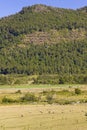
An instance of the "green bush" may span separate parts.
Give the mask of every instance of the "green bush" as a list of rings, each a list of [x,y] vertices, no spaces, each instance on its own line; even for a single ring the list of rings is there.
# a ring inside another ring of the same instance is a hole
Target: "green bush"
[[[26,93],[21,99],[22,102],[27,102],[25,101],[34,102],[38,101],[38,99],[34,94],[30,93]]]
[[[53,102],[53,95],[51,94],[49,95],[47,95],[46,98],[47,102],[50,104],[54,103]]]
[[[21,82],[18,78],[14,83],[15,84],[21,84]]]
[[[21,94],[22,93],[21,90],[17,90],[16,93]]]
[[[12,82],[10,77],[6,75],[0,75],[0,84],[3,85],[7,84],[11,84],[11,82]]]
[[[76,95],[81,94],[81,90],[79,88],[75,88],[75,94],[78,94]]]
[[[2,102],[3,103],[12,103],[17,102],[15,100],[5,97],[3,97]]]

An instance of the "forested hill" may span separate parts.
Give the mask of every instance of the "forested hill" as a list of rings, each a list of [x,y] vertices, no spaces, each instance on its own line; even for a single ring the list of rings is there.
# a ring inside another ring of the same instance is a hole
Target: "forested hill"
[[[34,5],[32,6],[23,8],[19,13],[0,19],[0,73],[3,74],[17,73],[18,74],[59,74],[57,75],[70,74],[87,75],[87,7],[75,10],[68,9],[56,8],[44,5]]]

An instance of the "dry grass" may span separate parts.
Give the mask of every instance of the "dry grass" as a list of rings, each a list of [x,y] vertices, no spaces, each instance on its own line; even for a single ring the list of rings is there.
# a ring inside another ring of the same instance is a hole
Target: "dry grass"
[[[37,31],[31,34],[25,35],[23,41],[25,43],[30,44],[28,43],[41,44],[48,43],[48,44],[52,43],[57,44],[55,43],[60,43],[62,41],[63,42],[64,41],[68,42],[66,41],[76,40],[80,40],[86,38],[86,31],[83,29],[77,30],[79,29],[74,29],[70,31],[66,29],[63,30],[63,29],[59,31],[57,31],[53,29],[53,30],[48,31],[50,32],[37,32]],[[26,47],[26,45],[24,44],[21,46],[19,47]]]
[[[56,105],[58,104],[47,105],[49,104],[41,105],[37,103],[35,104],[37,105],[1,105],[0,108],[0,130],[83,130],[87,130],[87,103],[77,103],[70,105]],[[15,87],[17,88],[0,89],[0,101],[5,96],[9,98],[16,99],[17,99],[21,96],[28,91],[29,92],[33,92],[38,95],[39,93],[40,92],[44,90],[53,90],[53,86],[52,88],[48,87],[44,88],[42,87],[24,88],[23,87],[19,89],[22,91],[22,94],[18,93],[14,93],[20,88]],[[65,95],[58,94],[57,97],[60,100],[64,99],[71,100],[75,100],[79,101],[81,99],[87,99],[87,96],[85,92],[84,94],[78,95],[69,95],[65,94]],[[61,87],[61,86],[57,88],[57,86],[54,87],[55,92],[56,91],[60,91],[64,90],[64,89],[72,92],[76,87],[80,87],[80,89],[84,91],[85,89],[87,92],[87,88],[86,85],[78,86],[77,85],[75,86]]]
[[[7,88],[0,89],[0,104],[2,104],[2,98],[3,99],[5,97],[12,100],[16,100],[15,104],[20,104],[21,102],[21,97],[25,97],[23,96],[27,93],[31,93],[37,97],[38,97],[37,105],[38,104],[45,104],[49,103],[47,101],[47,97],[50,95],[51,96],[53,100],[52,99],[52,103],[62,104],[66,104],[79,103],[77,102],[82,103],[87,103],[87,89],[86,85],[77,86],[79,85],[72,86],[68,86],[70,85],[61,87],[63,86],[58,87],[60,86],[56,87],[58,86],[51,87],[53,86],[43,87],[45,86],[41,87],[42,88],[36,86],[36,88],[34,87],[31,88],[29,85],[30,88],[27,87],[23,88],[9,88],[5,89]],[[75,95],[75,88],[78,88],[76,87],[81,88],[79,89],[83,92],[82,93],[77,95],[76,93]],[[19,91],[22,93],[17,93]],[[22,102],[25,103],[29,103],[27,102]],[[3,103],[7,103],[5,102],[3,102]],[[33,100],[32,103],[33,105]],[[8,103],[10,103],[9,101]]]
[[[87,130],[87,116],[86,118],[85,114],[87,111],[87,104],[79,104],[77,105],[21,105],[5,106],[1,106],[0,109],[0,130],[83,130]]]
[[[21,84],[19,85],[0,85],[0,94],[3,93],[13,93],[18,90],[20,89],[22,92],[41,92],[47,90],[53,90],[58,91],[66,89],[67,90],[72,91],[76,88],[80,88],[82,90],[87,91],[87,85],[74,84],[66,85],[68,84],[64,84],[58,85],[60,84],[56,85],[54,85],[48,84],[50,85],[46,84]]]

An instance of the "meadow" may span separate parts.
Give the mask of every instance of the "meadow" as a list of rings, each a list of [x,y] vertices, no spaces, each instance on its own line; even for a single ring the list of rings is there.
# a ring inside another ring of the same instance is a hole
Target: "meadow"
[[[23,85],[0,85],[0,130],[83,130],[87,130],[87,85],[61,85],[44,85],[42,84],[38,85],[32,84],[30,85],[27,84]]]
[[[87,104],[78,104],[74,105],[20,105],[2,106],[0,108],[0,130],[83,130],[87,130]]]

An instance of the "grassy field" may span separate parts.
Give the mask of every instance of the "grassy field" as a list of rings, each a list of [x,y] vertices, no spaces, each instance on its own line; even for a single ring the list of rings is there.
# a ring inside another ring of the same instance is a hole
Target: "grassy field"
[[[75,87],[83,88],[87,89],[87,85],[83,84],[84,85],[78,84],[58,84],[54,85],[50,84],[19,84],[21,85],[17,84],[15,85],[0,85],[0,90],[3,89],[3,90],[6,89],[10,89],[8,88],[13,89],[23,89],[21,88],[26,89],[37,89],[35,88],[43,90],[44,89],[48,89],[53,88],[51,89],[55,88],[53,89],[57,88],[55,89],[59,88],[58,89],[60,88],[61,89],[64,88],[62,89],[66,88],[64,89],[72,88],[77,88]]]
[[[0,87],[0,130],[83,130],[87,130],[87,85],[32,85],[34,84],[29,85],[25,84],[26,85],[12,85],[14,86],[2,85]],[[32,94],[39,98],[40,101],[29,102],[29,99],[23,102],[20,101],[21,97],[29,98],[30,94]],[[19,100],[19,102],[9,102],[9,100],[8,100],[4,102],[1,101],[5,98],[10,99],[10,101]],[[81,94],[76,94],[75,91],[76,88],[78,88],[81,90]],[[26,96],[27,92],[29,94],[28,97]],[[21,93],[16,93],[20,90]],[[52,102],[50,103],[49,101],[51,100]],[[50,97],[51,95],[51,99]],[[47,100],[48,98],[48,102]]]
[[[87,130],[87,104],[79,104],[77,105],[21,105],[5,106],[1,106],[0,109],[0,130],[83,130]]]
[[[24,90],[25,88],[29,89],[36,88],[41,89],[41,90],[46,88],[47,89],[52,88],[56,89],[54,88],[59,88],[57,89],[62,88],[64,89],[65,87],[65,89],[70,88],[77,88],[75,87],[83,88],[87,89],[87,84],[34,84],[30,83],[32,84],[21,84],[7,85],[0,85],[0,89],[4,89],[8,88],[6,89],[10,88],[14,89],[12,88],[21,89],[23,88]]]
[[[68,85],[67,84],[59,85],[54,85],[48,84],[50,85],[46,84],[29,84],[31,85],[27,84],[22,84],[18,85],[0,85],[0,93],[13,93],[17,91],[17,90],[21,90],[23,92],[40,92],[46,90],[53,90],[53,89],[57,90],[61,89],[61,90],[65,88],[66,89],[73,88],[71,89],[78,87],[85,89],[83,88],[87,89],[86,88],[85,86],[87,85],[81,85],[75,84],[77,85],[70,85],[72,84]]]
[[[18,104],[23,103],[23,104],[27,103],[30,104],[30,102],[34,102],[42,104],[50,103],[54,104],[52,103],[63,104],[68,104],[80,102],[81,103],[87,103],[87,85],[49,85],[51,86],[47,85],[25,85],[25,87],[21,85],[22,86],[20,86],[17,85],[13,87],[9,86],[5,86],[7,85],[0,87],[0,104],[7,104],[5,103],[10,104]],[[76,94],[75,91],[76,87],[77,88],[81,90],[81,93],[80,94]],[[4,98],[5,100],[2,103],[2,101]],[[22,97],[25,100],[21,100]]]
[[[13,87],[12,85],[12,87],[7,85],[6,87],[6,85],[2,85],[0,89],[0,104],[2,104],[2,99],[6,97],[6,101],[5,99],[3,103],[8,103],[12,104],[11,103],[15,104],[26,103],[23,101],[21,101],[21,97],[25,98],[26,102],[27,103],[29,104],[30,103],[28,99],[29,99],[31,95],[34,99],[34,95],[36,99],[37,98],[38,98],[37,101],[33,100],[31,100],[32,104],[34,101],[41,104],[49,103],[51,100],[51,103],[63,104],[78,103],[76,102],[85,103],[87,102],[87,85],[35,85],[31,84],[33,85],[19,85],[21,86],[16,85]],[[76,94],[75,91],[76,87],[77,88],[81,90],[81,94]],[[7,100],[11,100],[12,101],[7,101]],[[25,94],[29,93],[28,94],[28,95]]]
[[[60,84],[56,85],[48,84],[19,84],[21,85],[17,84],[19,85],[15,84],[17,85],[0,85],[1,90],[3,88],[7,89],[5,88],[54,88],[67,87],[72,87],[76,86],[74,87],[79,86],[77,87],[81,86],[81,87],[85,85],[74,84],[76,85],[72,84],[68,85],[70,84]]]

